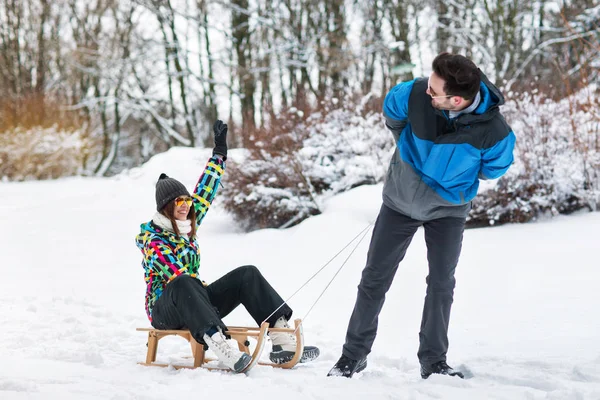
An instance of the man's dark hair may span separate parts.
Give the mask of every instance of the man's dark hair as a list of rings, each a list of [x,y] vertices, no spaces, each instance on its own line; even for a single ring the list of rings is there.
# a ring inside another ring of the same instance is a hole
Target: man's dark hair
[[[481,78],[479,69],[471,60],[461,55],[446,53],[448,52],[442,52],[434,59],[432,64],[433,72],[445,81],[444,92],[449,95],[453,95],[462,97],[467,100],[473,99],[479,90]]]

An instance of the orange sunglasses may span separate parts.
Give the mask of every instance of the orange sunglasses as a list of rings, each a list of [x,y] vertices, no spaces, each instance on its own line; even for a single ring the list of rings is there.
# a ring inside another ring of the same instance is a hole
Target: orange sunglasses
[[[175,199],[175,204],[177,207],[181,207],[185,202],[189,208],[190,207],[191,207],[193,201],[191,197],[179,197]]]

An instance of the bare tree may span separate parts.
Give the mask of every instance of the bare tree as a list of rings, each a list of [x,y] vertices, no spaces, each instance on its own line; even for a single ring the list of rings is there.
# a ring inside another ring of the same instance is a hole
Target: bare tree
[[[399,67],[395,75],[402,81],[413,79],[412,69],[404,67],[412,64],[410,52],[409,31],[409,20],[410,16],[409,11],[410,2],[401,0],[389,0],[385,2],[386,6],[386,13],[389,19],[393,38],[397,45],[391,55],[391,63],[392,67]]]
[[[110,46],[113,54],[111,62],[116,66],[109,79],[112,95],[113,126],[108,135],[109,130],[105,127],[106,122],[103,118],[104,135],[102,157],[95,171],[96,175],[105,175],[118,157],[119,146],[121,139],[123,122],[131,110],[127,110],[122,114],[121,99],[121,93],[126,76],[131,72],[129,67],[132,41],[132,34],[135,27],[133,20],[133,16],[135,12],[135,6],[132,5],[122,10],[115,5],[111,10],[115,23],[115,36],[116,40],[110,42]],[[106,108],[103,107],[103,116],[106,114]]]
[[[512,88],[526,76],[535,77],[535,85],[557,99],[562,98],[572,93],[574,88],[578,88],[598,81],[598,70],[597,65],[600,60],[598,54],[600,39],[600,6],[591,1],[585,0],[579,0],[566,4],[556,13],[540,13],[544,18],[544,22],[540,27],[539,42],[527,53],[527,57],[519,64],[507,84],[507,88]]]
[[[323,50],[327,56],[323,58],[322,71],[328,71],[320,75],[319,88],[320,95],[324,95],[324,90],[325,82],[329,81],[329,85],[333,96],[337,98],[343,97],[344,89],[347,85],[347,77],[345,73],[353,59],[348,57],[347,46],[347,32],[345,6],[344,0],[328,0],[324,2],[325,14],[327,18],[323,27],[325,31],[325,37],[327,41],[327,48]]]
[[[33,126],[42,123],[45,119],[46,78],[50,55],[46,51],[49,39],[46,34],[49,28],[49,21],[51,17],[51,9],[47,0],[28,1],[12,0],[7,0],[0,3],[0,93],[0,127],[19,125]]]
[[[237,63],[235,71],[240,93],[242,124],[245,130],[253,132],[256,126],[255,119],[255,111],[254,96],[256,89],[256,78],[253,72],[253,63],[252,32],[250,28],[250,13],[248,0],[232,0],[231,3],[232,8],[231,13],[232,39]],[[244,135],[242,138],[242,144],[247,146],[247,139]]]
[[[217,106],[216,83],[214,73],[214,61],[211,55],[211,42],[209,32],[209,13],[207,5],[207,0],[196,0],[198,33],[198,43],[202,45],[203,53],[199,52],[199,72],[201,77],[207,77],[202,83],[204,96],[203,97],[204,114],[207,120],[211,122],[217,119]],[[206,133],[206,138],[210,138],[210,126]]]

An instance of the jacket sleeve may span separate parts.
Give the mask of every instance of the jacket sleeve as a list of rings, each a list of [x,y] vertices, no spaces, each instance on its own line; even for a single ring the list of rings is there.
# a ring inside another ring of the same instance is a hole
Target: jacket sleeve
[[[187,268],[175,257],[170,247],[166,245],[161,239],[150,239],[150,241],[146,243],[143,250],[146,261],[146,265],[151,269],[154,275],[168,282],[172,280],[176,277],[187,272]]]
[[[396,142],[399,140],[401,133],[408,121],[408,105],[409,99],[415,80],[403,82],[392,88],[385,98],[383,106],[383,112],[386,122],[386,126],[392,133]]]
[[[201,224],[218,190],[219,184],[225,168],[225,164],[222,157],[212,156],[209,160],[197,183],[192,197],[196,213],[196,223],[198,227]]]
[[[514,161],[513,152],[516,140],[515,135],[511,130],[508,135],[492,147],[482,150],[481,169],[480,167],[479,178],[484,180],[491,179],[495,179],[501,177],[508,169]]]

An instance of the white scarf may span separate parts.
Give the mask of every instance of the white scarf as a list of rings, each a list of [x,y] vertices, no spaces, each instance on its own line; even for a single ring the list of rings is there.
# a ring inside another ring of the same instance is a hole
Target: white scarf
[[[174,232],[172,224],[170,220],[165,216],[159,212],[158,212],[153,216],[152,220],[155,224],[162,228],[171,232]],[[179,220],[175,219],[176,224],[179,231],[181,235],[188,235],[191,231],[191,220],[188,219],[184,221]]]

